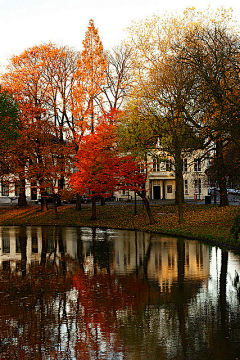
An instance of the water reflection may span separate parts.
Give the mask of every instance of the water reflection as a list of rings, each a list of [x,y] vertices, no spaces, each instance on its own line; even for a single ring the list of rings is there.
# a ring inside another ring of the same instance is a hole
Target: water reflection
[[[169,359],[237,359],[240,352],[240,285],[239,281],[240,267],[240,256],[199,242],[130,231],[51,227],[0,227],[0,290],[1,296],[0,319],[0,359]]]

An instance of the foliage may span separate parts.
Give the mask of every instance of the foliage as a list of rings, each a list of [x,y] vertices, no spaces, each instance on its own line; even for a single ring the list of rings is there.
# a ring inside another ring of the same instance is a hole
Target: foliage
[[[88,28],[86,32],[84,41],[83,42],[83,50],[80,58],[77,63],[77,68],[74,76],[76,80],[76,85],[73,90],[74,100],[74,114],[80,121],[84,121],[85,124],[93,133],[97,116],[103,112],[102,88],[106,83],[106,78],[107,62],[103,53],[103,47],[97,29],[94,24],[93,20],[90,20]]]
[[[173,159],[176,182],[176,201],[179,205],[179,222],[183,220],[182,208],[183,190],[182,159],[190,152],[203,147],[203,140],[200,135],[199,126],[197,121],[198,113],[202,111],[197,104],[196,77],[190,66],[181,60],[177,51],[172,50],[172,44],[180,40],[184,32],[184,27],[189,20],[187,16],[179,21],[174,18],[168,19],[161,19],[154,17],[150,20],[132,26],[130,30],[131,37],[130,41],[133,51],[132,60],[135,71],[135,82],[131,93],[129,104],[126,108],[126,114],[127,122],[124,122],[123,129],[127,134],[125,138],[127,142],[130,136],[136,140],[129,141],[135,150],[139,148],[149,154],[149,148],[152,147],[152,152],[157,156],[156,145],[162,153],[167,153]]]
[[[110,113],[110,116],[104,116],[101,123],[95,128],[95,132],[85,136],[80,146],[76,159],[76,166],[78,167],[78,171],[71,176],[71,183],[76,192],[81,195],[88,194],[95,200],[95,196],[108,196],[110,191],[111,192],[124,189],[139,191],[145,182],[145,175],[141,173],[138,163],[132,156],[122,154],[118,152],[117,143],[116,126],[113,122],[113,118]],[[117,116],[115,110],[113,115]]]
[[[189,66],[193,74],[195,74],[198,99],[198,103],[203,113],[197,118],[202,131],[209,143],[214,142],[215,146],[215,177],[220,188],[220,205],[227,205],[226,178],[226,174],[224,163],[224,148],[231,143],[238,144],[238,136],[240,129],[239,114],[240,116],[239,97],[239,44],[240,42],[238,26],[233,26],[232,16],[231,12],[219,10],[213,18],[208,17],[204,18],[204,14],[194,14],[191,28],[186,30],[183,38],[175,46],[175,51],[179,51],[181,61]]]
[[[15,175],[11,181],[22,181],[22,189],[21,193],[24,194],[24,184],[26,180],[30,181],[34,186],[36,190],[38,186],[43,198],[47,187],[54,187],[57,192],[59,190],[58,183],[69,171],[71,147],[67,146],[68,143],[64,142],[64,121],[66,120],[69,97],[69,73],[66,69],[67,58],[68,56],[67,49],[58,48],[50,43],[33,47],[28,49],[18,56],[14,56],[11,58],[7,73],[3,75],[3,84],[10,92],[19,105],[19,125],[18,132],[20,136],[16,142],[9,150],[7,161],[11,164],[10,172]],[[65,82],[65,90],[61,86]],[[61,123],[59,115],[62,111]],[[46,202],[43,206],[43,211],[46,207]],[[63,107],[60,106],[61,101]]]
[[[207,175],[210,176],[213,186],[218,183],[219,177],[223,178],[227,177],[228,183],[228,187],[233,188],[238,188],[238,183],[240,176],[240,151],[239,144],[235,144],[234,142],[229,142],[222,148],[222,159],[219,159],[219,157],[214,156],[207,171]]]
[[[18,111],[19,111],[17,103],[16,103],[11,95],[5,90],[0,87],[0,136],[1,142],[0,147],[2,148],[8,145],[9,141],[15,140],[18,136],[17,130],[19,125],[18,118]]]
[[[219,173],[223,168],[222,149],[227,141],[236,141],[236,136],[239,132],[239,39],[237,33],[237,27],[232,26],[232,13],[221,9],[214,13],[209,10],[203,13],[197,12],[193,7],[185,11],[182,16],[166,16],[162,18],[155,16],[142,22],[134,23],[129,29],[129,37],[128,41],[132,47],[132,62],[134,70],[135,80],[127,112],[129,116],[126,140],[135,135],[132,129],[137,128],[136,135],[141,131],[140,142],[140,148],[146,146],[147,152],[149,143],[158,138],[162,149],[167,151],[174,159],[176,182],[176,198],[179,205],[179,213],[181,221],[181,200],[183,196],[182,159],[189,150],[207,148],[214,141],[216,145],[216,153],[219,165]],[[225,175],[219,174],[218,179],[221,196],[221,205],[226,205],[227,200]],[[138,142],[137,136],[133,144]]]
[[[77,155],[77,166],[79,171],[72,175],[71,182],[74,188],[81,194],[86,194],[86,193],[105,196],[107,191],[114,191],[124,189],[137,190],[145,180],[145,176],[141,174],[140,175],[138,163],[130,156],[124,156],[118,153],[116,147],[115,125],[103,123],[96,128],[96,132],[85,137],[81,145]]]

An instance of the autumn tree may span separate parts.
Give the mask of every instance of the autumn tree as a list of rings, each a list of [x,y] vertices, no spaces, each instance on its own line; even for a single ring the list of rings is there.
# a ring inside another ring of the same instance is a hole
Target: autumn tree
[[[89,194],[92,198],[92,220],[96,220],[96,196],[107,196],[111,192],[121,189],[126,189],[136,191],[145,199],[144,192],[142,187],[145,182],[145,175],[140,173],[139,164],[132,156],[122,154],[118,152],[117,146],[116,125],[111,121],[106,122],[106,115],[103,122],[98,125],[95,132],[86,136],[80,145],[76,160],[76,164],[78,168],[78,172],[74,173],[71,178],[71,182],[74,189],[82,195],[85,194]],[[151,216],[150,221],[155,222]]]
[[[226,176],[224,160],[225,147],[228,147],[230,143],[239,143],[240,121],[240,115],[239,98],[240,94],[239,81],[240,66],[239,57],[239,49],[240,39],[238,33],[238,29],[234,23],[231,12],[222,9],[216,13],[210,12],[206,14],[201,14],[193,13],[194,17],[194,24],[189,31],[187,29],[184,36],[179,43],[174,44],[174,48],[179,52],[181,61],[191,67],[191,71],[195,74],[198,94],[198,103],[202,110],[202,115],[198,119],[203,131],[208,139],[214,145],[215,155],[215,177],[220,189],[220,206],[227,206]]]
[[[36,185],[36,178],[32,170],[35,165],[36,168],[35,173],[39,172],[41,165],[45,163],[43,156],[44,152],[49,159],[49,149],[52,145],[54,148],[50,155],[54,157],[54,167],[58,166],[58,175],[61,174],[56,189],[63,188],[63,173],[69,171],[69,163],[70,157],[66,156],[69,152],[67,148],[70,143],[65,140],[72,102],[72,89],[74,66],[74,62],[77,58],[72,57],[70,50],[66,48],[58,48],[50,43],[38,46],[28,49],[18,56],[13,56],[10,61],[7,72],[3,76],[3,84],[12,93],[15,100],[19,103],[20,115],[20,122],[21,142],[17,146],[14,156],[15,161],[11,163],[15,165],[13,171],[18,177],[21,183],[21,188],[19,202],[25,193],[25,181],[28,180],[35,186],[39,186],[43,195],[46,188],[43,182]],[[30,146],[32,139],[35,142],[33,147]]]
[[[66,184],[66,180],[69,176],[70,167],[69,166],[71,157],[70,155],[75,153],[76,142],[78,142],[81,131],[79,126],[76,126],[76,122],[73,113],[73,90],[76,80],[74,75],[77,67],[77,61],[80,57],[80,53],[66,46],[60,47],[56,47],[54,44],[55,51],[47,52],[44,58],[45,63],[44,70],[42,74],[46,84],[48,84],[48,95],[46,105],[50,120],[53,121],[54,128],[55,130],[54,135],[59,145],[59,150],[62,149],[57,155],[57,160],[62,176],[57,180],[59,190],[57,196],[58,205],[61,205],[61,195]]]
[[[176,199],[179,209],[179,221],[183,221],[182,202],[184,197],[183,190],[182,159],[191,151],[202,147],[202,140],[197,119],[201,109],[197,106],[196,87],[196,78],[189,65],[179,60],[178,52],[171,49],[171,45],[183,35],[185,30],[184,25],[188,22],[188,18],[176,22],[175,18],[160,20],[154,16],[152,21],[147,21],[132,27],[131,32],[131,42],[133,50],[132,62],[135,69],[135,82],[126,111],[125,120],[123,127],[127,135],[125,139],[126,143],[132,146],[134,150],[139,147],[149,153],[155,158],[160,157],[163,161],[167,154],[172,157],[176,181]],[[133,140],[128,141],[131,135]]]
[[[98,30],[95,26],[93,20],[90,20],[88,28],[85,35],[85,39],[83,41],[83,48],[80,59],[77,62],[77,68],[75,73],[76,85],[73,92],[74,98],[74,116],[82,122],[94,133],[95,124],[99,115],[103,113],[103,101],[102,97],[103,93],[102,89],[106,83],[106,78],[107,62],[104,56],[103,50],[103,46],[98,33]]]
[[[222,160],[220,166],[218,163],[218,159],[215,155],[211,160],[209,168],[207,170],[207,175],[210,177],[212,185],[215,186],[217,183],[218,185],[220,174],[222,178],[227,178],[227,184],[229,188],[239,188],[240,170],[240,146],[231,142],[227,144],[229,145],[225,145],[223,149]]]

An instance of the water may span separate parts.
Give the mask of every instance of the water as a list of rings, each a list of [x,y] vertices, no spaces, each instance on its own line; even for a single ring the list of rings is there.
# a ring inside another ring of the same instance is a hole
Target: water
[[[195,241],[131,231],[91,229],[87,228],[35,227],[0,227],[0,359],[104,359],[108,360],[169,359],[212,359],[223,360],[240,359],[240,253],[227,251]]]

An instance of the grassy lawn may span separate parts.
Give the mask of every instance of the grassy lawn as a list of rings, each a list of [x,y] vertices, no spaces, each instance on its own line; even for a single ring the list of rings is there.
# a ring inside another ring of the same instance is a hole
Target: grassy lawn
[[[240,210],[240,206],[237,205],[221,208],[215,205],[200,205],[184,204],[184,222],[178,225],[178,218],[177,207],[174,205],[152,205],[151,209],[155,219],[156,223],[150,226],[146,212],[142,205],[138,205],[137,210],[137,215],[134,215],[134,209],[133,205],[125,204],[118,205],[113,205],[97,206],[97,221],[91,221],[91,206],[83,206],[82,210],[77,212],[74,206],[63,206],[58,209],[59,219],[57,221],[52,207],[45,213],[40,212],[40,206],[29,206],[23,209],[19,209],[15,207],[0,207],[0,225],[50,225],[102,227],[126,229],[134,229],[158,233],[163,233],[219,243],[240,248],[240,239],[236,242],[234,238],[230,235],[230,230],[235,216]]]

